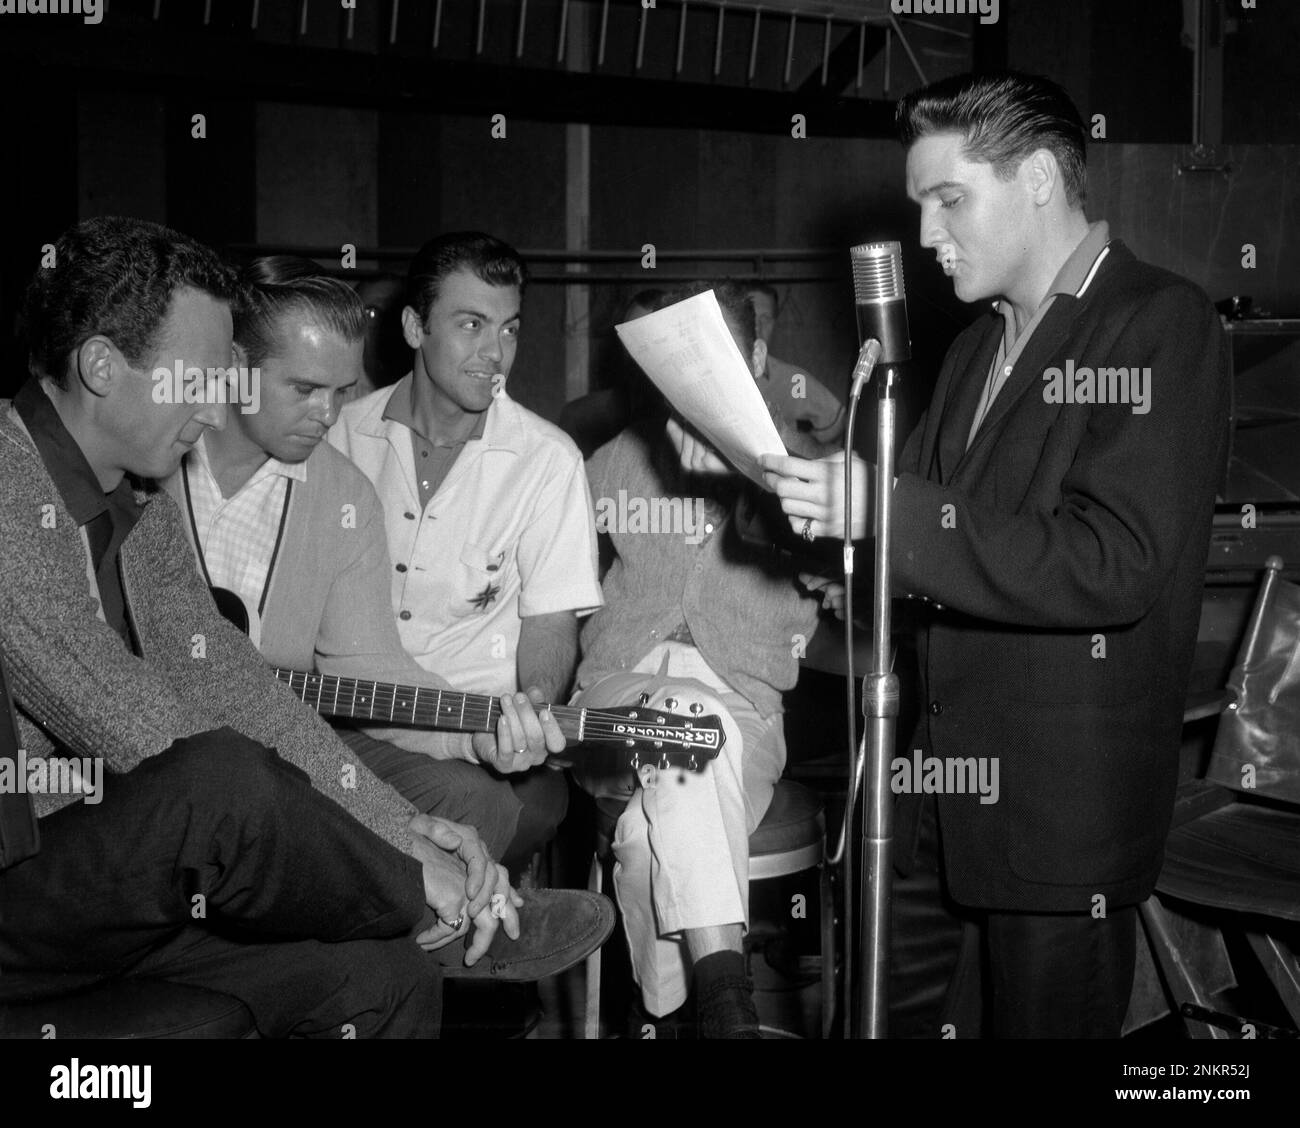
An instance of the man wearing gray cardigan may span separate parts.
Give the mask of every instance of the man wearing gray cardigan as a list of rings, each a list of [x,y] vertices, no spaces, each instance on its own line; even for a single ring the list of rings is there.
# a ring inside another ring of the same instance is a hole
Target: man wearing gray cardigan
[[[60,237],[29,289],[25,317],[34,378],[0,412],[0,649],[11,672],[21,738],[29,759],[59,753],[96,759],[108,770],[98,795],[37,794],[43,850],[0,873],[0,999],[41,997],[116,975],[140,975],[208,986],[246,1001],[262,1034],[330,1037],[435,1034],[440,1004],[439,967],[422,952],[471,935],[467,964],[508,946],[493,940],[500,924],[515,938],[523,922],[551,959],[559,946],[580,958],[609,932],[606,906],[585,894],[525,904],[469,828],[421,814],[372,775],[313,713],[271,676],[251,642],[219,617],[197,572],[177,509],[167,497],[136,494],[126,476],[163,479],[208,428],[223,426],[226,405],[211,401],[231,358],[232,277],[209,250],[158,225],[113,218],[84,221]],[[183,398],[168,394],[169,382],[150,377],[164,369],[197,375]]]

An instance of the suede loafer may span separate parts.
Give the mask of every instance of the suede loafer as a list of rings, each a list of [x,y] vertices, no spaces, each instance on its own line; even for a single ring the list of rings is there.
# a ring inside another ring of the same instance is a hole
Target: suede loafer
[[[471,938],[449,945],[432,953],[444,966],[444,977],[454,979],[488,979],[506,982],[526,982],[539,980],[566,970],[587,957],[608,939],[615,925],[615,910],[612,902],[603,895],[583,890],[534,889],[519,891],[524,903],[519,909],[520,933],[518,940],[512,940],[499,928],[488,950],[473,967],[465,967],[462,962]]]

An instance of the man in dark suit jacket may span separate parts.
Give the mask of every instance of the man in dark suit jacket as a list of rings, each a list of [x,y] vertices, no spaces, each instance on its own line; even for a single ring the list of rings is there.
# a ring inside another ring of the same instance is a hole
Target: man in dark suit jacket
[[[950,79],[907,96],[898,108],[910,196],[921,205],[921,235],[964,300],[994,304],[957,338],[945,359],[931,402],[899,458],[892,561],[897,589],[928,600],[918,642],[925,710],[910,748],[938,761],[938,813],[947,886],[955,901],[978,911],[991,976],[992,1031],[999,1036],[1118,1036],[1131,990],[1137,904],[1150,895],[1159,871],[1176,785],[1181,715],[1196,635],[1210,518],[1228,447],[1229,379],[1226,339],[1208,298],[1187,280],[1143,263],[1085,214],[1084,126],[1063,90],[1044,79],[1003,75]],[[841,469],[835,462],[769,459],[769,478],[795,528],[810,535],[843,535]],[[982,781],[998,781],[980,794],[959,770],[971,756]],[[904,791],[917,791],[916,772],[894,772]],[[915,794],[900,802],[901,825],[908,827]],[[869,496],[864,464],[854,500]],[[870,528],[860,505],[854,535]]]

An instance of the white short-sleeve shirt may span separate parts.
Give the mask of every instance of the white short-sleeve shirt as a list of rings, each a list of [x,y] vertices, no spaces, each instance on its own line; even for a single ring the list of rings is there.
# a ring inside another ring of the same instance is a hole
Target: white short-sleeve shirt
[[[581,454],[566,434],[501,393],[489,408],[483,436],[469,441],[425,509],[421,510],[409,427],[383,415],[393,395],[410,395],[411,374],[396,384],[346,405],[327,438],[368,476],[383,502],[389,547],[394,566],[391,591],[398,629],[406,651],[423,667],[465,691],[498,694],[518,690],[516,656],[521,618],[571,610],[584,615],[604,604],[598,577],[594,515]]]

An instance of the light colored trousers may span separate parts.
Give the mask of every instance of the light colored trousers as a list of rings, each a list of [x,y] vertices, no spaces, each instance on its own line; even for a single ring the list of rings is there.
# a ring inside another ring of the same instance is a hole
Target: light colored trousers
[[[634,974],[648,1012],[659,1017],[679,1008],[686,1000],[690,981],[689,960],[682,930],[740,923],[748,927],[749,838],[768,808],[786,758],[782,714],[763,720],[750,702],[725,685],[693,646],[671,642],[657,646],[634,668],[637,673],[666,674],[670,680],[693,679],[709,689],[722,708],[726,741],[718,756],[702,772],[641,768],[641,786],[632,786],[629,777],[601,777],[576,772],[582,786],[595,795],[628,797],[628,804],[617,825],[613,843],[615,892],[624,920]],[[585,691],[595,695],[598,682]],[[583,704],[581,692],[573,703]]]

